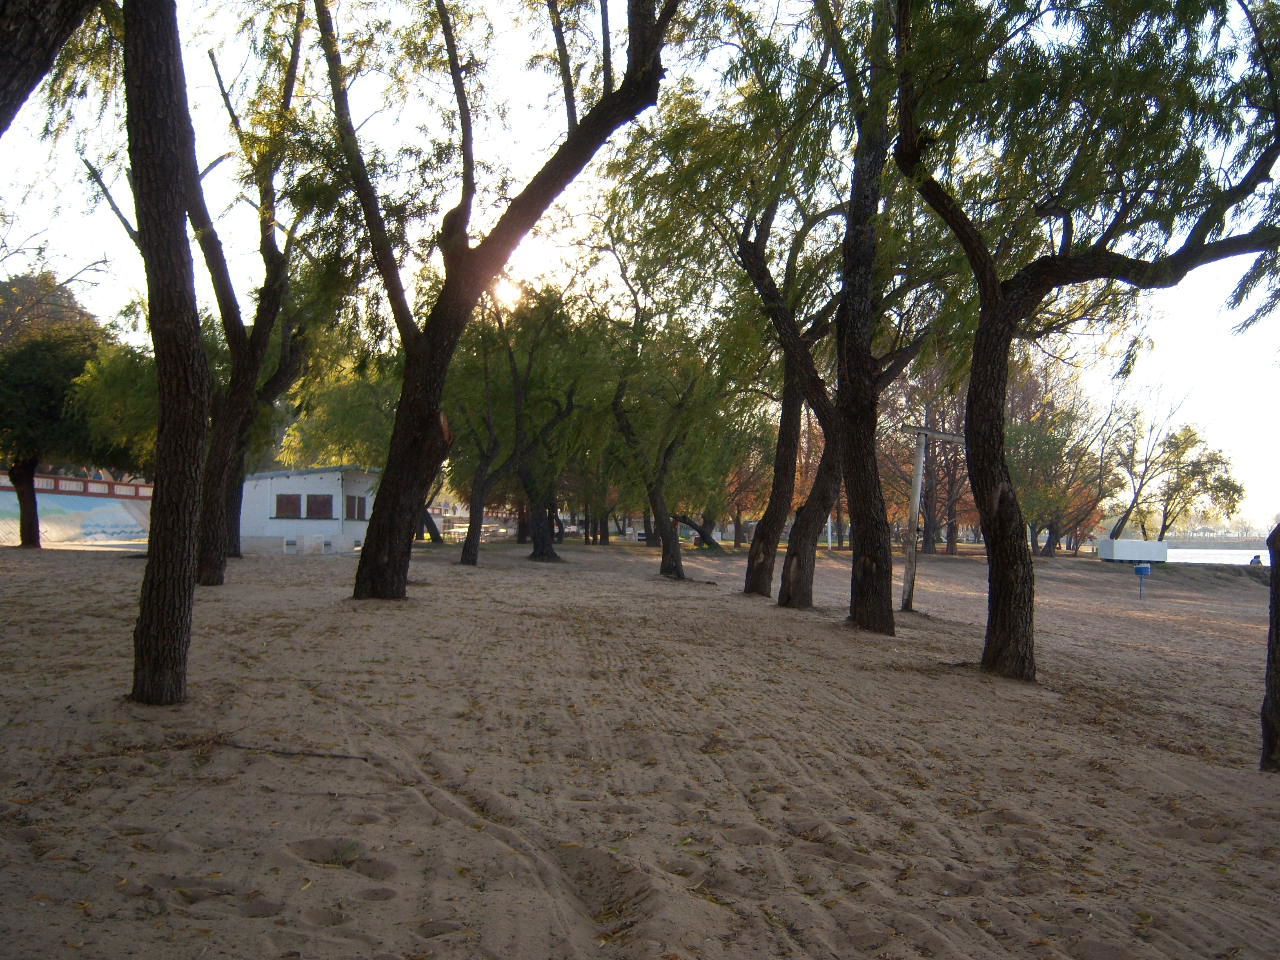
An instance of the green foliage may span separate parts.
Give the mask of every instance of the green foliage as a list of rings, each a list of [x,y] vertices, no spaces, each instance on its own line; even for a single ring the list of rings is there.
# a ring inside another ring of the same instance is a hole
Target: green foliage
[[[354,359],[340,353],[320,371],[298,386],[294,394],[299,416],[288,428],[282,441],[279,458],[286,465],[297,468],[338,465],[353,465],[365,469],[380,468],[386,459],[399,391],[403,364],[400,354],[380,354]]]
[[[124,458],[119,450],[97,442],[86,421],[68,402],[73,385],[104,342],[103,331],[94,324],[64,325],[28,331],[0,350],[0,459],[9,464],[29,460],[80,465],[114,466]]]
[[[153,472],[159,409],[155,362],[150,352],[124,343],[107,343],[86,362],[82,373],[75,378],[69,397],[71,409],[84,420],[97,442],[124,451],[138,473],[149,475]]]
[[[590,457],[597,433],[582,426],[605,407],[611,383],[595,320],[582,302],[551,288],[524,290],[521,299],[509,309],[490,301],[465,331],[450,371],[444,407],[456,437],[446,469],[450,484],[458,492],[469,492],[475,482],[489,486],[516,470],[542,490],[554,488],[571,463]]]

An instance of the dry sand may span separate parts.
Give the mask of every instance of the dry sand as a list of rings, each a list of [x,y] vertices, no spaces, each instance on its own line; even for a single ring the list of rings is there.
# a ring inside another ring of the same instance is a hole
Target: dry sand
[[[142,562],[107,552],[0,550],[5,649],[0,781],[0,956],[8,958],[728,958],[1276,958],[1280,948],[1280,778],[1256,771],[1266,635],[1266,587],[1241,570],[1160,568],[1140,604],[1131,568],[1067,559],[1037,563],[1039,685],[999,680],[979,673],[986,568],[978,558],[924,558],[913,613],[900,616],[897,639],[859,634],[843,624],[849,559],[821,560],[815,611],[795,612],[740,593],[743,557],[689,557],[690,583],[658,579],[656,555],[631,546],[564,548],[565,564],[530,565],[516,546],[486,546],[479,569],[455,566],[456,547],[417,555],[406,602],[351,601],[352,557],[258,557],[232,563],[227,587],[199,590],[188,705],[149,709],[128,702],[131,627]]]

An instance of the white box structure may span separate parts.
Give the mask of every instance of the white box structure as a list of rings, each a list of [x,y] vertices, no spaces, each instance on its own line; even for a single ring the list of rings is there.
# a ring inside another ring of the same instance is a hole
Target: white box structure
[[[1125,562],[1167,562],[1168,546],[1164,541],[1114,540],[1105,538],[1098,541],[1098,557],[1103,560]]]
[[[351,552],[364,544],[377,476],[353,467],[329,467],[255,474],[245,478],[241,511],[241,547],[246,553],[309,554]]]

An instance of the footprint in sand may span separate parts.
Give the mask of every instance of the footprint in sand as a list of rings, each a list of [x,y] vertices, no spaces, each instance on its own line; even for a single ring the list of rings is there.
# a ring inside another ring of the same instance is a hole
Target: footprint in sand
[[[388,880],[397,873],[397,867],[384,860],[369,856],[366,846],[352,838],[316,838],[300,841],[287,845],[289,850],[302,859],[325,866],[340,866],[373,880]]]

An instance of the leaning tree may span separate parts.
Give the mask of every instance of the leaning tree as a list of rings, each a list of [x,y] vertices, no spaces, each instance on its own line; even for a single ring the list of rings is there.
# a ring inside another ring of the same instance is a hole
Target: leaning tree
[[[567,132],[540,168],[517,190],[498,189],[491,198],[480,193],[476,127],[482,49],[468,49],[459,28],[465,19],[444,0],[415,7],[409,54],[423,68],[445,65],[440,78],[453,94],[453,108],[438,104],[457,136],[440,144],[439,159],[456,161],[456,201],[439,220],[439,231],[428,245],[437,256],[443,282],[426,293],[418,310],[401,278],[401,266],[406,253],[400,219],[389,216],[359,139],[348,93],[352,78],[327,0],[315,0],[314,9],[329,78],[335,128],[351,190],[359,201],[373,255],[405,357],[404,377],[388,456],[356,574],[356,598],[402,598],[405,594],[414,526],[427,489],[448,452],[451,436],[442,413],[442,395],[452,355],[479,299],[547,209],[582,172],[613,133],[655,102],[664,70],[661,57],[680,0],[633,0],[627,7],[625,67],[615,74],[612,50],[616,40],[607,21],[607,4],[596,43],[570,63],[582,39],[593,35],[589,24],[581,19],[571,33],[563,15],[550,18],[564,98]],[[485,225],[476,214],[481,200],[486,214],[491,202],[497,218]],[[446,168],[432,168],[435,185],[450,180]]]

